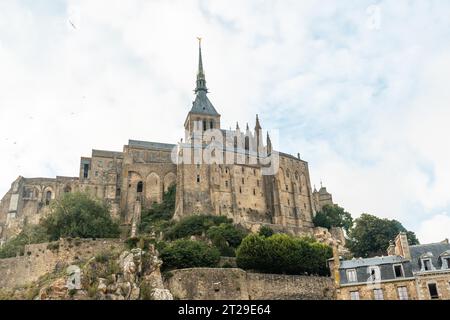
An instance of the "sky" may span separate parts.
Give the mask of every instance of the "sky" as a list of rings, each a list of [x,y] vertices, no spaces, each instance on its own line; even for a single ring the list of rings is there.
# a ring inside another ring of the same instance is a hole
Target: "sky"
[[[156,0],[0,0],[0,194],[4,194],[19,175],[29,177],[78,176],[80,156],[90,156],[92,149],[121,151],[129,139],[175,143],[184,136],[183,123],[192,103],[197,63],[197,36],[203,37],[203,59],[210,99],[222,117],[222,128],[234,127],[236,122],[253,127],[257,113],[264,129],[279,130],[279,150],[300,156],[309,163],[312,183],[319,187],[321,181],[333,195],[333,200],[357,218],[362,212],[398,220],[417,234],[422,243],[439,241],[450,237],[450,144],[450,92],[450,1],[444,0],[348,1],[310,0],[248,1]]]

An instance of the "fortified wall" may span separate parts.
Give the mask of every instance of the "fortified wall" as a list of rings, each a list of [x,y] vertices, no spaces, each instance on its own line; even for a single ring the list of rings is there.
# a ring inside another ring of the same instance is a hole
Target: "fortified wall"
[[[175,299],[188,300],[331,300],[335,299],[335,294],[334,285],[332,279],[328,277],[305,276],[295,275],[281,275],[250,273],[243,270],[235,268],[225,269],[203,268],[193,268],[171,271],[171,277],[166,281],[165,285],[170,291]]]
[[[116,239],[99,239],[95,240],[89,239],[63,239],[58,241],[49,243],[27,245],[25,248],[25,254],[14,258],[0,259],[0,288],[4,289],[24,286],[38,280],[42,276],[46,274],[65,267],[78,261],[90,259],[99,253],[105,251],[121,250],[124,248],[122,240]]]

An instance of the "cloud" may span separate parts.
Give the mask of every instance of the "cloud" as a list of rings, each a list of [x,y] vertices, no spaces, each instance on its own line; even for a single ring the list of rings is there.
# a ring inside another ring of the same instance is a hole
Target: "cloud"
[[[422,243],[433,243],[442,241],[449,238],[450,222],[450,216],[446,213],[441,213],[443,214],[438,214],[424,221],[418,231],[418,236]]]
[[[91,148],[120,150],[129,138],[173,143],[183,136],[182,126],[193,97],[197,52],[195,36],[204,37],[204,60],[210,98],[222,116],[223,127],[235,126],[235,121],[252,122],[257,112],[265,129],[280,129],[280,149],[293,154],[299,152],[309,163],[312,180],[317,184],[323,180],[336,201],[356,216],[363,212],[400,220],[410,229],[417,230],[437,212],[450,211],[450,197],[446,183],[450,180],[448,138],[450,130],[446,120],[450,118],[449,100],[450,54],[448,13],[450,4],[442,1],[321,1],[244,1],[239,2],[219,1],[115,1],[107,0],[28,1],[0,2],[0,148],[2,152],[0,178],[0,193],[4,193],[17,175],[32,176],[78,175],[79,156],[89,156]]]

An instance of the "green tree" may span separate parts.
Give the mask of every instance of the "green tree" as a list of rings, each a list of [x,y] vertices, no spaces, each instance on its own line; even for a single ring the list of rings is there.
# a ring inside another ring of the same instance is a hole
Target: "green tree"
[[[325,205],[320,212],[317,213],[313,220],[315,226],[322,227],[330,229],[332,227],[340,227],[344,228],[348,233],[353,224],[353,220],[350,213],[346,212],[343,208],[336,205]]]
[[[347,245],[348,247],[355,256],[362,257],[368,257],[385,254],[391,240],[394,240],[398,233],[403,232],[407,232],[409,243],[411,245],[418,244],[419,242],[414,232],[406,230],[402,224],[396,220],[382,219],[369,214],[362,214],[361,217],[357,218],[354,225],[349,234],[350,238]]]
[[[222,223],[218,226],[213,226],[208,229],[206,233],[207,236],[212,242],[220,251],[222,256],[235,256],[235,250],[240,244],[247,233],[243,230],[241,228],[237,227],[230,223]]]
[[[163,262],[162,268],[165,270],[176,269],[200,267],[215,267],[218,265],[220,258],[220,253],[217,248],[209,246],[203,242],[184,239],[180,239],[167,244],[161,248],[160,255]]]
[[[62,237],[99,238],[114,238],[119,236],[120,232],[118,223],[111,218],[109,206],[98,200],[91,198],[88,194],[82,193],[65,193],[60,200],[53,201],[51,205],[51,212],[49,216],[41,222],[42,226],[46,229],[51,240],[57,240]]]

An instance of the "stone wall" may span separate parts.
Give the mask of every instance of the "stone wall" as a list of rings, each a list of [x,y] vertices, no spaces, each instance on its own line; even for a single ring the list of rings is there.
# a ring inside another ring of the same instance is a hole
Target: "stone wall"
[[[172,276],[166,281],[166,285],[173,295],[175,299],[198,300],[208,299],[215,300],[272,300],[279,299],[302,300],[329,300],[334,299],[334,288],[332,279],[325,277],[300,276],[294,275],[279,275],[248,273],[244,270],[235,268],[229,269],[199,268],[192,268],[172,271]]]
[[[100,252],[104,251],[123,250],[123,244],[120,240],[110,239],[99,239],[95,240],[87,239],[64,239],[56,242],[30,245],[26,246],[24,256],[5,259],[0,259],[0,288],[4,289],[23,286],[37,280],[42,276],[53,271],[60,266],[68,265],[75,262],[91,258]]]

